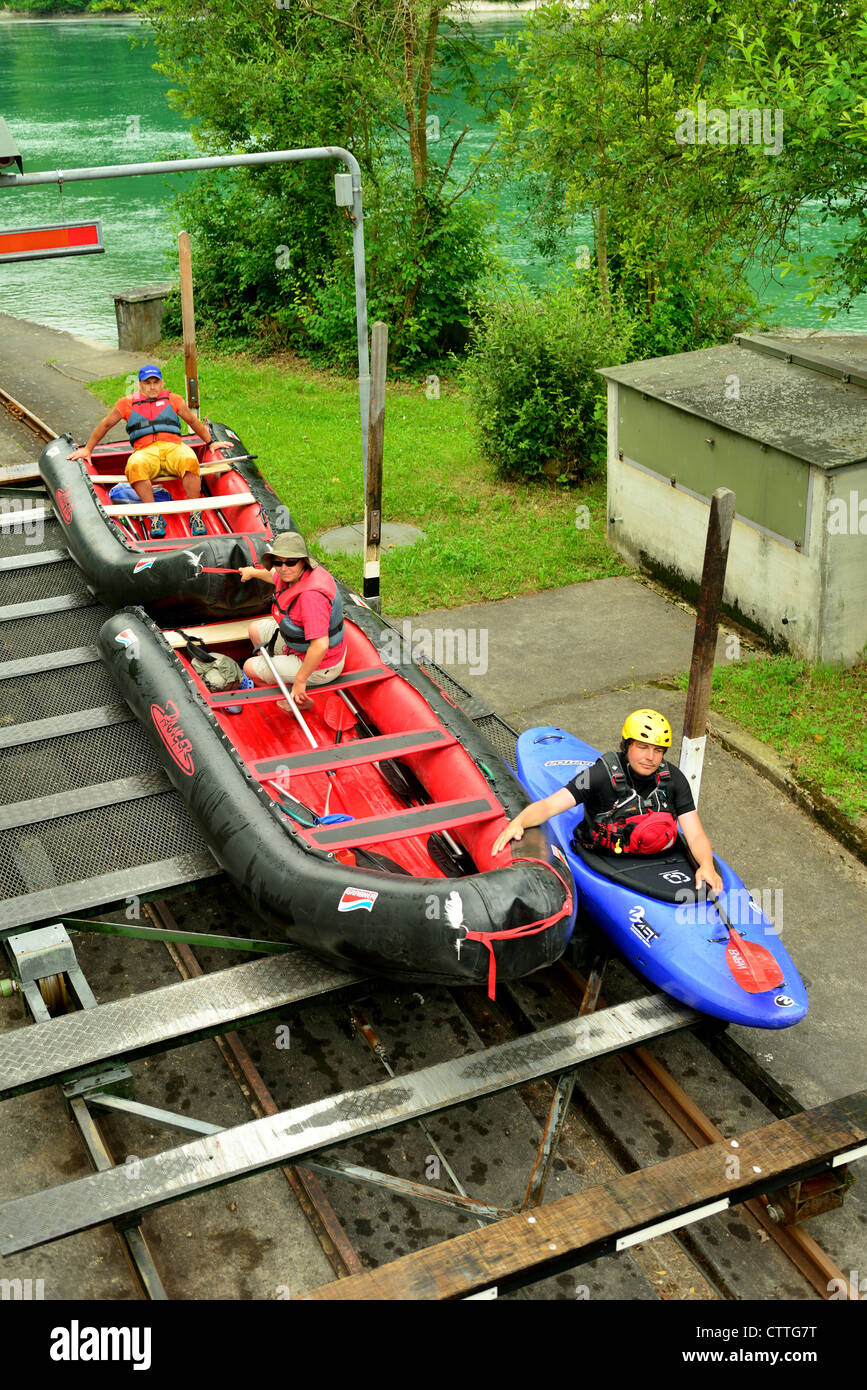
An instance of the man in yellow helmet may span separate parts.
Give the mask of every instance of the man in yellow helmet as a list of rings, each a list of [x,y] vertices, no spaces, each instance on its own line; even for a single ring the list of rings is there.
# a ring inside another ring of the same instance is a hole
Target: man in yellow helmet
[[[586,847],[622,853],[659,853],[673,845],[678,825],[697,864],[696,888],[704,882],[714,894],[722,891],[722,881],[714,865],[712,847],[699,818],[688,781],[678,768],[668,764],[662,756],[673,740],[670,724],[659,712],[642,708],[629,715],[623,726],[619,753],[605,753],[594,765],[553,794],[528,806],[505,828],[493,845],[494,854],[501,852],[511,840],[521,840],[525,829],[544,823],[553,816],[582,804],[586,808],[580,836]]]

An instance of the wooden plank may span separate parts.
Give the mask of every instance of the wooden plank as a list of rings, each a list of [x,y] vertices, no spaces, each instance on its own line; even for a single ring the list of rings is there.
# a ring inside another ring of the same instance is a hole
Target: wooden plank
[[[394,1261],[377,1270],[326,1285],[299,1297],[306,1301],[459,1299],[493,1288],[514,1288],[549,1277],[600,1255],[654,1238],[661,1223],[673,1230],[719,1210],[828,1166],[835,1157],[863,1146],[867,1131],[867,1091],[863,1091],[742,1135],[598,1185]]]
[[[179,501],[113,505],[104,506],[105,513],[109,516],[124,516],[131,517],[146,516],[158,514],[169,515],[183,514],[198,511],[239,508],[250,504],[258,505],[257,500],[251,493],[247,492],[217,497],[202,496],[185,502]]]
[[[729,546],[735,510],[735,493],[724,487],[719,487],[711,497],[706,543],[684,720],[679,766],[689,782],[695,804],[698,805],[706,736],[706,726]]]
[[[190,237],[187,231],[182,230],[178,237],[178,244],[185,371],[185,394],[188,407],[195,412],[200,409],[197,369],[193,284]]]
[[[41,475],[35,463],[28,462],[26,463],[13,465],[0,469],[0,485],[16,482],[40,481]]]
[[[207,463],[200,465],[200,476],[210,476],[227,472],[232,470],[233,466],[230,462],[222,461],[218,463]],[[113,485],[127,482],[126,474],[88,474],[92,483],[103,485]],[[152,481],[157,483],[171,479],[171,475],[165,474]]]
[[[188,636],[202,639],[208,646],[248,639],[249,622],[241,619],[222,623],[199,626],[185,626],[184,631]],[[176,631],[167,630],[162,634],[174,649],[183,648],[186,642]]]

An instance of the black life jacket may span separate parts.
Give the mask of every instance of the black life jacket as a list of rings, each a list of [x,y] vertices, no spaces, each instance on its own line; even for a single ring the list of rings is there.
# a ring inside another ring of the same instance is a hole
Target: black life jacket
[[[584,819],[575,832],[585,848],[634,853],[657,853],[669,848],[675,841],[677,834],[677,819],[667,808],[667,796],[672,773],[664,760],[657,771],[655,787],[643,796],[632,785],[617,754],[609,751],[599,758],[608,774],[615,797],[613,806],[592,816],[588,815],[586,805]]]

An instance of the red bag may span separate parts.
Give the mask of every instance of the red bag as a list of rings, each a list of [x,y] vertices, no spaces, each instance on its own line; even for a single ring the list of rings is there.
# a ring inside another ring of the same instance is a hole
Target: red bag
[[[588,848],[609,850],[615,853],[652,854],[664,852],[675,843],[677,836],[677,820],[671,813],[650,811],[643,814],[626,815],[606,822],[596,824],[591,833]]]

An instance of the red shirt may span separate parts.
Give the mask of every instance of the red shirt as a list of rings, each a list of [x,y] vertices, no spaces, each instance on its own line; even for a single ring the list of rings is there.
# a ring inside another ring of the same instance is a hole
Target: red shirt
[[[328,636],[331,619],[331,604],[324,594],[315,590],[306,590],[301,593],[298,598],[288,605],[291,615],[292,621],[303,628],[306,640],[311,641]],[[338,664],[346,656],[346,643],[345,639],[336,647],[327,649],[316,669],[327,668]],[[275,585],[275,599],[279,597],[283,592],[296,586],[286,584],[278,572]]]

